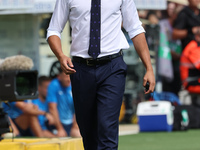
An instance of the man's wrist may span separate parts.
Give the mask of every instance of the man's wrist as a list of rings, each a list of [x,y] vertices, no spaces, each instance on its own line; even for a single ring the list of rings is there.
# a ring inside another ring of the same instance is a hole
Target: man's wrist
[[[59,62],[65,55],[63,53],[59,53],[61,54],[58,54],[57,59],[58,57]]]
[[[146,69],[146,71],[153,71],[153,70],[152,66],[147,66]]]
[[[42,115],[46,116],[47,114],[47,112],[43,112],[45,113]]]

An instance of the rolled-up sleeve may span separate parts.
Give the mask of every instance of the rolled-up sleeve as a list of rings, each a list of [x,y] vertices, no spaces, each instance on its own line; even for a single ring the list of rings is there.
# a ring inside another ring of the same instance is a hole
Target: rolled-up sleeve
[[[58,36],[61,40],[61,34],[64,28],[69,16],[69,11],[68,0],[57,0],[56,3],[54,11],[48,28],[47,31],[47,40],[50,36],[54,35]]]
[[[139,19],[139,18],[135,4],[133,0],[123,0],[123,3],[121,7],[123,21],[123,25],[124,29],[128,32],[129,36],[131,39],[137,35],[141,33],[145,32],[144,27],[143,29],[142,24],[140,20]]]

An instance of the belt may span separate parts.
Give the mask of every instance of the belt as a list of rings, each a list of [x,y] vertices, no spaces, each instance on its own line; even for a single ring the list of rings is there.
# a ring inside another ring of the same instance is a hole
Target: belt
[[[111,55],[101,57],[96,59],[90,58],[85,58],[74,56],[72,58],[73,61],[85,64],[89,66],[101,65],[109,62],[113,59],[123,55],[123,53],[121,49],[119,52]]]

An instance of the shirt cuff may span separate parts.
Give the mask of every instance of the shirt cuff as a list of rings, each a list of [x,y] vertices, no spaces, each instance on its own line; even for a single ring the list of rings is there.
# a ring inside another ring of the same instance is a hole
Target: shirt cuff
[[[141,33],[145,33],[145,31],[143,27],[141,26],[139,29],[130,31],[128,32],[130,39],[134,38],[135,36]]]
[[[49,37],[55,35],[59,37],[61,40],[61,33],[57,32],[59,31],[53,31],[49,30],[48,29],[47,34],[46,40],[48,40]]]

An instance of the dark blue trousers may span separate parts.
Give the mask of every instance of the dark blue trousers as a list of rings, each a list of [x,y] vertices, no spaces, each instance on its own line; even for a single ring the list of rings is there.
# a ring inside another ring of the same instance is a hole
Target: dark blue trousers
[[[85,150],[118,150],[118,137],[119,115],[123,97],[125,86],[125,81],[126,71],[127,67],[124,61],[122,56],[120,56],[103,65],[91,66],[77,62],[73,62],[76,73],[71,76],[72,90],[74,102],[76,117],[80,130],[83,140]]]

